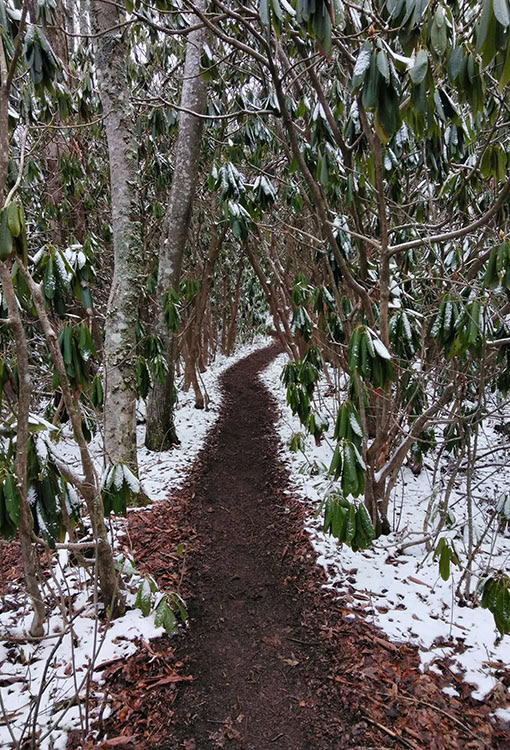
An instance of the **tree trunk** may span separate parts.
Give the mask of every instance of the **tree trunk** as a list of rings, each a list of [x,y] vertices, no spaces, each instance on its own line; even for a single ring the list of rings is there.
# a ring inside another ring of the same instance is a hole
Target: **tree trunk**
[[[15,339],[17,364],[19,377],[19,396],[17,404],[16,445],[16,485],[19,498],[20,513],[19,534],[26,588],[32,604],[34,614],[30,628],[30,634],[34,637],[41,637],[44,633],[43,625],[46,619],[45,608],[40,591],[37,572],[38,568],[36,555],[33,543],[33,519],[27,496],[27,449],[29,436],[28,423],[31,394],[31,381],[28,368],[28,352],[27,343],[9,270],[5,263],[0,263],[0,273],[3,294],[7,303],[10,324]]]
[[[10,324],[14,335],[20,387],[17,409],[16,474],[16,484],[20,502],[20,517],[19,532],[26,586],[34,612],[30,630],[31,636],[40,637],[45,633],[43,627],[46,617],[37,576],[37,561],[32,541],[33,520],[27,497],[27,465],[28,421],[31,393],[31,383],[28,368],[28,359],[27,344],[9,269],[6,264],[0,262],[0,273],[3,294],[7,304]],[[14,66],[8,69],[4,50],[3,40],[0,36],[0,208],[4,208],[4,200],[8,170],[9,151],[8,101]],[[23,35],[27,10],[26,6],[23,11],[18,34]]]
[[[189,379],[193,386],[195,395],[195,408],[204,409],[204,399],[197,379],[197,366],[201,349],[200,344],[202,336],[202,330],[207,304],[212,283],[213,272],[226,232],[226,228],[219,234],[216,222],[212,228],[211,242],[208,257],[205,263],[200,291],[197,297],[190,326],[189,343],[189,356],[186,367],[189,371]]]
[[[252,267],[262,287],[269,305],[277,335],[283,347],[290,357],[297,359],[299,355],[289,328],[287,318],[284,312],[282,312],[275,299],[272,288],[266,279],[265,275],[255,254],[248,244],[244,244],[244,249]],[[281,326],[285,327],[283,332]]]
[[[29,288],[58,377],[66,409],[69,415],[75,439],[79,448],[84,477],[80,489],[85,500],[90,519],[93,535],[96,542],[96,559],[101,599],[107,611],[114,617],[123,613],[125,602],[120,595],[118,578],[114,563],[112,550],[108,541],[104,520],[104,513],[98,477],[82,429],[82,415],[78,401],[74,398],[66,372],[56,333],[51,324],[45,308],[45,302],[39,286],[24,267],[20,266],[21,272]]]
[[[157,289],[158,312],[155,332],[164,343],[168,366],[168,373],[164,383],[156,382],[149,396],[147,406],[147,423],[145,444],[148,449],[156,451],[167,450],[178,441],[174,423],[174,362],[176,351],[176,341],[174,332],[168,330],[164,314],[164,298],[169,289],[179,289],[184,250],[186,245],[199,164],[199,154],[203,120],[183,110],[180,114],[173,180],[165,218],[164,241],[160,252]],[[188,38],[180,105],[186,110],[202,114],[205,108],[207,91],[205,83],[200,73],[200,59],[206,32],[203,27],[190,33]],[[198,10],[204,10],[206,0],[199,0],[195,5]]]
[[[119,22],[118,10],[112,5],[98,0],[92,2],[92,16],[94,32],[100,34],[96,40],[96,62],[98,73],[98,86],[104,112],[110,167],[112,219],[114,258],[114,271],[106,317],[104,353],[105,369],[105,398],[104,421],[106,459],[112,464],[124,463],[137,473],[136,429],[136,386],[135,365],[136,343],[135,329],[139,291],[139,254],[141,245],[137,207],[137,150],[135,136],[135,118],[130,102],[129,82],[126,71],[128,49],[119,31],[106,31]]]
[[[231,298],[229,303],[230,311],[230,321],[226,341],[226,347],[225,352],[226,356],[231,356],[234,350],[237,333],[237,321],[240,299],[241,285],[243,270],[243,258],[240,258],[238,274],[236,280],[234,299]]]

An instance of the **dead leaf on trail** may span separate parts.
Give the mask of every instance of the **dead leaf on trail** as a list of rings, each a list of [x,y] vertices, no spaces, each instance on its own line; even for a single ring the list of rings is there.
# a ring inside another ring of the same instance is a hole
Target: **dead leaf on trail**
[[[185,681],[193,681],[193,676],[189,675],[190,676],[178,675],[169,675],[159,680],[155,683],[147,686],[149,689],[153,689],[157,687],[169,684]]]
[[[229,715],[225,721],[223,726],[218,732],[210,733],[209,738],[214,744],[217,747],[225,747],[226,740],[240,740],[241,736],[240,732],[235,727],[232,719]]]
[[[374,641],[381,646],[386,649],[392,652],[397,652],[399,649],[396,645],[390,642],[375,636],[373,636],[373,641]]]
[[[280,637],[281,636],[275,635],[273,636],[263,636],[262,639],[263,642],[275,647],[278,647],[282,645],[282,641]]]
[[[132,735],[128,736],[120,736],[103,741],[99,748],[115,747],[124,748],[129,749],[127,748],[135,747],[135,742],[137,738],[137,735]]]
[[[292,667],[294,667],[298,665],[299,663],[297,660],[293,659],[284,659],[283,662]]]

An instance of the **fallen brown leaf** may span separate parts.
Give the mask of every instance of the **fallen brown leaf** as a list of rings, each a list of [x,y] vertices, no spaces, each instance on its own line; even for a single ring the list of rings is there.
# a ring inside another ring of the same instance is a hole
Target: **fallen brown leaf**
[[[134,744],[137,738],[137,735],[131,735],[129,736],[120,736],[103,741],[100,748],[117,747],[126,747],[130,745],[134,746]]]
[[[151,689],[168,684],[180,682],[185,681],[192,681],[194,676],[188,675],[190,676],[178,675],[169,675],[159,680],[154,684],[147,686]]]

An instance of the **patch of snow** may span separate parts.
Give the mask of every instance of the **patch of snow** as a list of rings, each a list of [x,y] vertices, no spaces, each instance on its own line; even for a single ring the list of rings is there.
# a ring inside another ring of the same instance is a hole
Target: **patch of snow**
[[[260,376],[277,403],[282,458],[290,468],[292,485],[308,509],[306,527],[317,556],[317,564],[325,571],[327,578],[326,588],[344,599],[344,603],[381,629],[392,641],[412,643],[418,647],[423,669],[437,670],[433,660],[447,656],[453,660],[451,668],[462,674],[466,682],[473,684],[473,696],[481,701],[499,682],[494,664],[509,665],[509,636],[500,639],[491,613],[483,608],[460,607],[454,594],[462,572],[454,565],[449,581],[443,581],[439,574],[437,562],[420,543],[401,551],[403,544],[422,539],[425,516],[440,498],[447,473],[437,472],[434,485],[434,473],[425,467],[417,478],[408,468],[404,468],[394,489],[389,514],[394,531],[388,536],[376,539],[371,549],[354,553],[347,545],[339,546],[335,539],[322,532],[322,512],[315,516],[325,496],[335,486],[327,474],[333,451],[332,427],[319,446],[307,435],[303,452],[291,453],[288,447],[292,434],[304,431],[298,417],[294,417],[286,403],[286,391],[279,378],[288,355],[279,355]],[[476,467],[478,500],[474,504],[475,526],[482,529],[486,515],[484,503],[487,498],[496,497],[510,485],[510,450],[504,449],[499,456],[497,469]],[[492,569],[508,569],[510,554],[510,538],[493,530],[485,539],[473,565],[473,590],[489,562]],[[443,528],[441,535],[453,541],[465,560],[462,522],[466,514],[466,474],[460,474],[449,504],[457,519],[452,529]],[[323,412],[329,414],[331,426],[335,424],[338,405],[328,383],[321,381],[315,398]],[[479,449],[482,454],[494,446],[501,437],[489,426],[480,434]],[[369,600],[357,600],[354,593],[364,594]]]

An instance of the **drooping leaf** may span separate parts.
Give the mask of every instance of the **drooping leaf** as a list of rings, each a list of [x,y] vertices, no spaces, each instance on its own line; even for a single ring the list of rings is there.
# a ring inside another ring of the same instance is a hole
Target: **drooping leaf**
[[[428,54],[426,50],[422,49],[418,53],[416,57],[415,62],[413,66],[410,71],[410,77],[414,85],[419,85],[424,80],[427,73],[428,67]]]
[[[498,22],[506,29],[510,24],[510,15],[508,5],[508,0],[493,0],[493,6],[494,14]]]

